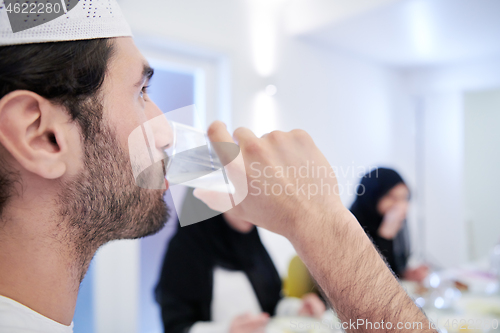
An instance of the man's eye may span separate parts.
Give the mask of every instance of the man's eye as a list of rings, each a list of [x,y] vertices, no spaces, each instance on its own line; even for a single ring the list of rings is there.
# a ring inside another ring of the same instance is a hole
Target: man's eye
[[[145,93],[146,94],[147,94],[149,86],[145,86],[141,89],[140,96],[142,98],[143,98]]]

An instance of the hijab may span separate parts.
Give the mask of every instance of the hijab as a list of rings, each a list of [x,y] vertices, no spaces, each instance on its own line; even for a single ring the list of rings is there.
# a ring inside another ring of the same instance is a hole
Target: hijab
[[[378,235],[378,230],[383,220],[383,216],[378,212],[377,207],[380,200],[392,189],[399,184],[406,184],[401,176],[394,170],[386,168],[377,168],[365,174],[361,180],[356,192],[356,198],[350,209],[366,232],[371,238],[373,242],[379,250],[385,257],[389,266],[397,275],[401,275],[405,270],[409,255],[409,242],[406,221],[403,224],[403,226],[394,239],[390,240],[383,238]]]
[[[228,270],[243,271],[249,279],[263,312],[273,315],[277,304],[281,297],[281,280],[269,255],[262,243],[255,227],[249,233],[242,233],[237,231],[230,226],[221,213],[205,221],[183,227],[179,227],[177,232],[170,241],[164,261],[161,277],[156,289],[156,299],[160,305],[168,303],[170,298],[186,301],[197,309],[196,321],[211,321],[210,305],[212,300],[213,278],[213,271],[215,267],[220,267]],[[163,311],[164,324],[169,314]]]

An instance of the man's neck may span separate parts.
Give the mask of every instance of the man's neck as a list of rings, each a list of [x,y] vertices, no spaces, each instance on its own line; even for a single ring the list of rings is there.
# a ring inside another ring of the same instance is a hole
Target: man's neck
[[[48,216],[42,211],[36,216],[27,216],[27,210],[16,208],[0,221],[0,283],[0,295],[8,297],[61,324],[70,325],[74,314],[80,281],[85,272],[92,257],[93,253],[83,260],[73,249],[64,238],[68,236],[63,227],[64,223],[54,222],[53,216]],[[33,212],[32,207],[28,211]]]

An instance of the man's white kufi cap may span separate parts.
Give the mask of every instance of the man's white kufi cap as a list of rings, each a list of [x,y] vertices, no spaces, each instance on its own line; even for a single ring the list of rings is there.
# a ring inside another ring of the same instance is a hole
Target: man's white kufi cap
[[[131,30],[115,0],[48,0],[40,1],[0,0],[0,46],[20,44],[67,41],[117,37],[132,36]]]

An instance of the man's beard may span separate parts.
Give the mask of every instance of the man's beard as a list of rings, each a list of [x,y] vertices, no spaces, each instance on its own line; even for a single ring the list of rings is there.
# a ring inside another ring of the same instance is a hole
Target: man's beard
[[[62,227],[67,230],[67,240],[74,244],[73,248],[81,269],[82,279],[93,255],[100,246],[112,240],[121,239],[133,239],[151,235],[162,229],[169,217],[168,209],[163,199],[164,190],[142,189],[135,184],[128,155],[121,148],[115,134],[101,121],[97,131],[95,130],[91,139],[87,140],[84,149],[84,168],[81,174],[61,185],[62,191],[59,196],[60,214],[64,222]]]

